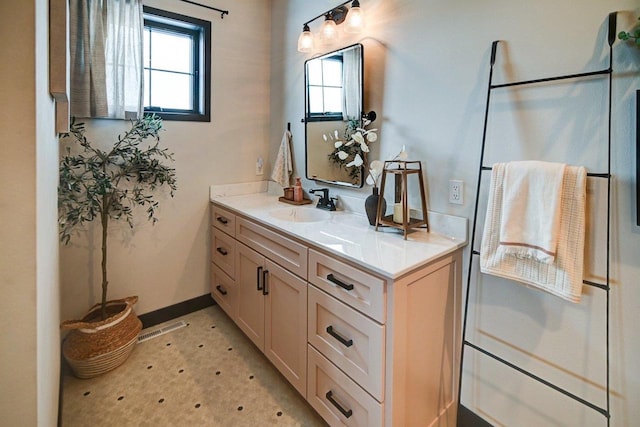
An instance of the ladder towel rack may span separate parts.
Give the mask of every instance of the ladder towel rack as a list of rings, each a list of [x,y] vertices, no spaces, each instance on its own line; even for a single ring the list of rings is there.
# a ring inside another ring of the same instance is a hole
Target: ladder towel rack
[[[609,65],[606,69],[594,71],[500,84],[493,84],[493,73],[499,41],[493,41],[491,48],[490,64],[481,148],[477,180],[476,196],[472,226],[470,251],[462,330],[462,345],[460,355],[460,363],[458,385],[458,404],[461,405],[461,400],[465,347],[469,347],[503,364],[596,411],[606,418],[607,426],[610,426],[610,347],[609,343],[610,315],[610,242],[611,208],[611,159],[612,85],[613,63],[613,46],[616,36],[616,12],[611,12],[608,17],[608,34],[607,41],[609,48]],[[606,407],[599,406],[559,386],[532,373],[513,363],[467,340],[468,309],[474,258],[480,255],[479,251],[475,249],[475,241],[478,215],[479,199],[483,172],[493,169],[484,165],[484,159],[487,136],[487,127],[492,91],[496,89],[570,79],[578,79],[596,76],[608,77],[608,119],[607,142],[607,171],[598,173],[588,173],[589,177],[607,179],[606,257],[606,268],[605,283],[598,283],[583,279],[583,284],[606,291],[606,333],[605,337],[606,357]]]

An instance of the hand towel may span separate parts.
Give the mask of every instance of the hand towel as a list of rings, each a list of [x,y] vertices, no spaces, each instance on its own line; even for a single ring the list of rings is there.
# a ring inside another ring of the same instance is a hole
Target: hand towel
[[[290,131],[285,130],[281,142],[278,153],[271,176],[270,178],[284,187],[290,187],[290,178],[293,169],[292,164],[292,160],[290,147],[291,135]]]
[[[500,228],[500,245],[498,249],[499,253],[513,255],[524,258],[532,258],[543,263],[552,263],[556,253],[558,232],[560,220],[561,200],[561,192],[565,168],[565,164],[536,161],[507,162],[504,174],[503,195]]]
[[[554,261],[549,264],[538,261],[532,258],[523,258],[498,252],[502,209],[504,176],[506,164],[499,163],[493,165],[489,196],[480,252],[480,267],[482,272],[517,281],[546,291],[574,303],[580,302],[582,287],[584,256],[586,186],[586,171],[584,167],[566,166],[561,193],[561,206],[557,248]]]

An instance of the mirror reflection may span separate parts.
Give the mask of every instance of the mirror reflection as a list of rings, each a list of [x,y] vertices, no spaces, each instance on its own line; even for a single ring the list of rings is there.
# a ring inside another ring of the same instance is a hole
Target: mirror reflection
[[[363,109],[363,48],[361,44],[357,44],[305,61],[305,114],[306,170],[307,178],[326,183],[356,187],[363,187],[363,170],[356,158],[356,147],[348,149],[344,147],[343,152],[350,156],[346,158],[338,157],[336,144],[345,144],[356,128],[360,126]]]

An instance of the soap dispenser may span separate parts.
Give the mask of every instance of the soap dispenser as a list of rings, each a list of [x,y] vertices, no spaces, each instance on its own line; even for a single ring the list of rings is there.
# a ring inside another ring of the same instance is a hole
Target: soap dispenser
[[[293,200],[296,202],[302,202],[303,200],[303,191],[300,177],[296,177],[296,180],[293,191]]]

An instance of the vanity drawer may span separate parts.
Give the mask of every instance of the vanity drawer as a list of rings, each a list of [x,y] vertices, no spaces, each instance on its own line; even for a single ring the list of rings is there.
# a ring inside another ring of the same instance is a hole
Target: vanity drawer
[[[308,295],[308,342],[379,401],[384,401],[385,332],[385,327],[377,323],[309,284]]]
[[[236,317],[237,303],[237,291],[235,281],[232,279],[217,266],[213,263],[211,263],[211,296],[226,313],[229,317],[235,321]]]
[[[229,211],[216,205],[212,204],[211,207],[211,224],[216,228],[223,231],[231,236],[235,236],[235,228],[236,216]]]
[[[309,254],[309,268],[308,281],[328,293],[381,323],[385,323],[385,280],[379,278],[359,269],[310,249]]]
[[[237,240],[245,244],[278,264],[293,273],[303,278],[307,277],[307,247],[266,228],[247,220],[243,218],[237,218],[236,223],[236,236]]]
[[[233,279],[235,276],[235,259],[236,243],[234,239],[216,228],[214,227],[212,235],[212,243],[211,252],[212,261]]]
[[[374,399],[310,345],[308,351],[308,377],[307,400],[312,407],[332,426],[344,426],[371,427],[383,425],[383,405]]]

